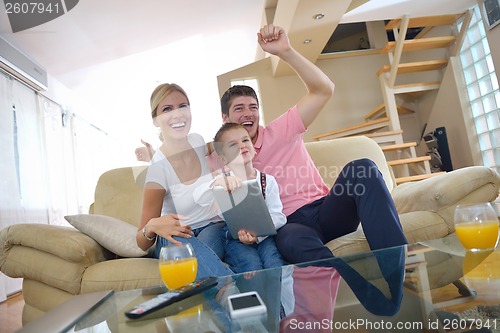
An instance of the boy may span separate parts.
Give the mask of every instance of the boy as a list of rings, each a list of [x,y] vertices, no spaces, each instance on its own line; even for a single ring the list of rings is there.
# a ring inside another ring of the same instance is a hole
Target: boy
[[[286,223],[286,218],[282,211],[282,204],[280,200],[278,186],[273,176],[263,174],[254,168],[252,161],[256,153],[248,133],[243,126],[235,123],[226,123],[219,130],[214,139],[214,148],[224,164],[223,175],[217,177],[211,184],[202,186],[195,193],[195,200],[200,204],[207,204],[214,200],[210,189],[216,186],[222,186],[228,191],[232,191],[241,186],[243,180],[261,179],[260,186],[275,227],[278,229]],[[285,264],[284,260],[277,249],[275,244],[274,237],[258,237],[245,230],[239,230],[238,235],[239,239],[233,239],[226,224],[223,230],[223,237],[225,241],[225,255],[224,260],[235,273],[239,273],[274,267],[279,267]]]

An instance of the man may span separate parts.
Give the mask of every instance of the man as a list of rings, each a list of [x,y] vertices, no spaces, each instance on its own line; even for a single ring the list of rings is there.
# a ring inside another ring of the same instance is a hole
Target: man
[[[324,245],[331,240],[356,230],[360,221],[371,248],[375,249],[400,245],[407,243],[401,227],[395,206],[379,171],[374,163],[367,159],[352,161],[342,171],[331,191],[326,186],[307,151],[303,141],[303,134],[332,96],[334,88],[332,81],[317,67],[291,47],[287,36],[282,28],[271,24],[263,27],[258,34],[258,42],[264,51],[281,58],[293,68],[305,84],[307,92],[293,107],[265,127],[259,126],[259,108],[257,96],[251,87],[243,86],[235,86],[227,90],[221,99],[222,117],[224,122],[233,122],[241,124],[247,129],[257,153],[254,159],[254,167],[275,177],[279,185],[284,214],[287,216],[287,224],[280,229],[276,237],[276,244],[283,256],[290,262],[294,263],[333,257],[331,251]]]

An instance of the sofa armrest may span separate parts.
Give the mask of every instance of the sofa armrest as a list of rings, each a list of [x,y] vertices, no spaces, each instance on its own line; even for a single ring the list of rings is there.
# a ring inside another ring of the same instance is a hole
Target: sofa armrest
[[[18,247],[22,247],[40,251],[57,257],[69,262],[82,265],[87,267],[94,264],[115,257],[112,253],[105,249],[90,237],[73,228],[68,227],[40,224],[19,224],[6,227],[0,231],[0,244],[2,244],[2,248],[0,248],[0,270],[9,276],[6,264],[12,249]]]
[[[113,256],[110,252],[105,249],[90,237],[73,228],[68,227],[40,224],[18,224],[7,227],[0,231],[0,241],[3,246],[0,253],[0,267],[9,251],[13,246],[22,246],[32,248],[55,255],[67,261],[89,265],[106,260]]]
[[[116,256],[104,248],[91,238],[75,229],[68,227],[40,224],[17,224],[5,228],[0,231],[0,271],[10,277],[17,278],[23,278],[38,281],[53,287],[75,294],[80,293],[81,280],[84,272],[88,267]]]
[[[459,169],[437,176],[416,182],[405,183],[397,186],[391,193],[399,214],[415,211],[429,211],[438,212],[447,208],[454,207],[472,194],[483,188],[480,195],[474,195],[470,197],[470,201],[478,201],[489,202],[495,200],[499,194],[500,178],[497,172],[489,168],[482,166],[472,166]]]

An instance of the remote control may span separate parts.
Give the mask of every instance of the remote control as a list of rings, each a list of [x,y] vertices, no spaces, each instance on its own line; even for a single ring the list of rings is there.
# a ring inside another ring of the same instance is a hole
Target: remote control
[[[168,291],[138,305],[124,314],[129,318],[134,319],[139,318],[147,314],[196,294],[200,293],[216,285],[217,281],[217,277],[207,277],[186,285],[179,289]]]

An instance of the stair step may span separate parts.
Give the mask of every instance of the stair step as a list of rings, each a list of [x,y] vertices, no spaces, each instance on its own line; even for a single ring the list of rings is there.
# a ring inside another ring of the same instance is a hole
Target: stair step
[[[394,89],[395,94],[399,94],[418,93],[425,92],[433,90],[438,90],[441,84],[439,81],[432,81],[430,82],[426,82],[407,84],[395,86]]]
[[[383,116],[385,113],[385,104],[381,104],[376,108],[364,117],[365,121],[376,119]],[[406,114],[411,114],[415,111],[408,108],[401,105],[397,104],[397,108],[398,112],[399,115]]]
[[[410,18],[408,28],[414,28],[432,26],[448,25],[452,24],[458,20],[458,19],[464,15],[463,13],[459,14],[442,15],[434,16],[420,17],[414,18]],[[395,28],[399,27],[402,20],[400,19],[394,19],[386,24],[385,29],[387,30],[391,30]]]
[[[416,147],[417,143],[415,142],[407,142],[409,143],[397,144],[381,146],[382,151],[387,151],[396,150],[405,149],[413,147]]]
[[[385,113],[385,104],[381,103],[383,104],[381,104],[371,111],[371,112],[364,116],[365,121],[367,121],[371,119],[375,119],[381,116]]]
[[[385,131],[377,132],[362,134],[362,135],[370,138],[376,142],[379,146],[381,146],[385,144],[391,144],[399,142],[402,142],[402,136],[403,130],[395,130],[393,131]]]
[[[432,158],[429,156],[422,156],[420,157],[419,157],[403,159],[388,161],[387,162],[388,165],[390,166],[394,166],[408,164],[423,162],[428,161]]]
[[[392,131],[378,132],[365,134],[363,135],[371,138],[374,138],[386,136],[399,135],[403,133],[403,130],[394,130],[396,131]]]
[[[433,177],[439,175],[447,173],[445,172],[438,172],[434,173],[425,174],[410,176],[404,177],[400,177],[395,179],[397,184],[405,183],[406,182],[417,181]]]
[[[443,68],[447,65],[448,61],[446,60],[431,60],[429,61],[424,61],[408,63],[403,63],[398,65],[397,73],[401,74],[410,73],[421,72],[425,71],[438,70]],[[391,70],[391,65],[384,65],[377,71],[376,75],[379,76],[382,74]]]
[[[369,133],[381,128],[388,126],[389,120],[387,117],[386,117],[374,120],[346,128],[325,133],[313,137],[313,140],[318,141],[322,138],[327,137],[331,137],[331,139],[335,138],[355,135],[359,135],[363,133]]]
[[[410,51],[422,50],[440,48],[444,48],[449,46],[456,40],[456,36],[443,36],[439,37],[423,38],[409,40],[405,40],[403,46],[403,51],[409,52]],[[386,44],[386,45],[381,51],[382,54],[390,52],[396,45],[396,42],[392,41]]]

